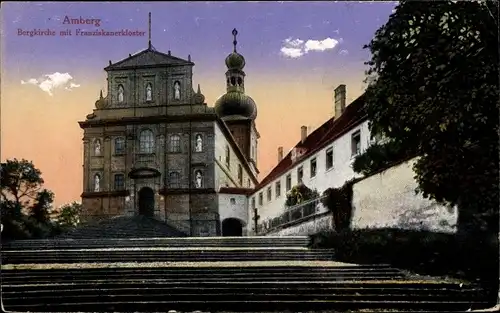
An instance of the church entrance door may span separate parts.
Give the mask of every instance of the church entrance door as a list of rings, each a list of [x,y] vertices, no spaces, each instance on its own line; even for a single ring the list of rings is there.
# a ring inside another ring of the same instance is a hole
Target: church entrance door
[[[223,220],[222,225],[222,236],[228,236],[233,237],[242,236],[243,230],[243,226],[240,220],[239,220],[235,218],[228,218]]]
[[[154,207],[155,205],[154,192],[151,188],[147,187],[143,187],[139,192],[139,214],[142,215],[152,217],[154,216]]]

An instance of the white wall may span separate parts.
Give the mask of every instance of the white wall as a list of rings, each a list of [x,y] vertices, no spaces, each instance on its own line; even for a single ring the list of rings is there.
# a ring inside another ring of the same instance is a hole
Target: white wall
[[[291,174],[292,178],[292,187],[297,185],[297,169],[303,165],[303,181],[306,186],[312,189],[317,189],[320,194],[326,189],[340,187],[349,179],[362,176],[353,172],[351,165],[354,158],[351,153],[351,138],[354,133],[359,130],[361,137],[361,153],[371,144],[368,125],[368,121],[365,121],[314,154],[296,163],[294,167],[286,172],[280,177],[250,196],[250,200],[254,196],[261,217],[261,221],[278,216],[284,211],[286,180],[286,175]],[[326,171],[326,150],[333,146],[334,160],[334,166]],[[316,157],[317,170],[316,177],[310,178],[310,161]],[[275,182],[281,180],[281,193],[280,197],[276,198],[275,189]],[[271,185],[272,193],[272,200],[267,202],[267,188]],[[263,204],[261,207],[258,202],[258,193],[263,192]],[[249,214],[253,214],[250,201]]]
[[[255,186],[252,180],[250,178],[250,186],[248,186],[248,180],[250,175],[237,156],[217,123],[214,123],[215,161],[215,188],[225,187],[227,183],[228,187],[254,188]],[[238,186],[238,165],[241,164],[243,171],[243,177],[242,186]],[[229,146],[230,150],[230,167],[227,168],[225,159],[226,153],[226,146]],[[230,175],[225,175],[228,171]]]
[[[388,169],[383,172],[369,177],[353,185],[353,214],[351,228],[372,228],[393,227],[405,229],[422,229],[443,232],[455,232],[458,214],[456,208],[451,208],[439,205],[435,202],[414,193],[418,183],[413,178],[415,174],[412,169],[415,159],[414,159]]]
[[[222,193],[218,195],[219,197],[219,208],[220,220],[222,221],[227,218],[236,218],[242,221],[244,225],[248,224],[248,219],[246,210],[247,204],[247,195],[229,194],[222,194]],[[231,199],[234,199],[234,204],[231,203]]]

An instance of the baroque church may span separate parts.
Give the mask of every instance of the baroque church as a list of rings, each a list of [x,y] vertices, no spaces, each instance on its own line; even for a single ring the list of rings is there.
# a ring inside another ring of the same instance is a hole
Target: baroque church
[[[108,66],[104,69],[107,73],[107,93],[104,97],[102,91],[92,113],[79,123],[84,132],[83,140],[84,150],[83,166],[82,221],[92,221],[108,219],[118,216],[147,216],[161,221],[190,236],[242,235],[253,227],[247,212],[247,196],[258,183],[257,153],[259,134],[256,128],[257,107],[252,98],[245,94],[245,59],[237,50],[237,30],[233,29],[234,49],[226,58],[226,92],[218,99],[213,107],[207,105],[199,84],[196,89],[192,82],[194,64],[189,56],[185,59],[157,51],[149,41],[147,49],[114,63],[110,61]]]

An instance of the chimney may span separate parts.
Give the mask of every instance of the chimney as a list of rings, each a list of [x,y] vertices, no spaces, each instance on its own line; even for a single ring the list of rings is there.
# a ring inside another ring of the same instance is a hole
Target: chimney
[[[283,147],[281,146],[279,147],[278,148],[278,163],[282,161],[283,159]]]
[[[344,111],[346,106],[346,85],[342,84],[341,83],[334,91],[335,111],[335,118],[338,119]]]
[[[301,126],[301,142],[304,143],[307,137],[307,126]]]

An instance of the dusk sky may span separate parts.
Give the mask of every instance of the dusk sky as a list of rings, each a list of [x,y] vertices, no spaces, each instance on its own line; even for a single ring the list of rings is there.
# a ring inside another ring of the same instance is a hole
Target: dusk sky
[[[332,2],[222,2],[88,3],[2,2],[1,81],[1,159],[24,158],[32,161],[42,172],[46,187],[56,193],[56,205],[80,199],[82,188],[82,132],[77,123],[92,111],[101,89],[106,93],[106,74],[104,70],[110,60],[114,63],[146,48],[148,40],[148,13],[152,11],[152,43],[156,50],[186,59],[190,55],[195,64],[193,84],[200,84],[209,107],[225,92],[225,58],[232,50],[232,28],[238,29],[238,50],[246,59],[246,93],[256,101],[258,108],[257,126],[261,135],[259,157],[260,180],[277,164],[277,148],[282,145],[286,152],[300,139],[300,125],[306,125],[312,131],[333,115],[333,89],[340,84],[347,84],[348,104],[364,91],[364,72],[368,67],[363,63],[371,57],[368,51],[361,48],[370,41],[377,29],[387,21],[397,2]],[[145,32],[144,36],[98,37],[76,36],[77,29],[88,31],[99,29],[110,31],[128,30]],[[70,18],[100,19],[100,25],[63,25],[66,15]],[[20,33],[33,30],[54,31],[56,36],[25,36]],[[71,30],[72,36],[61,36],[60,31]]]

